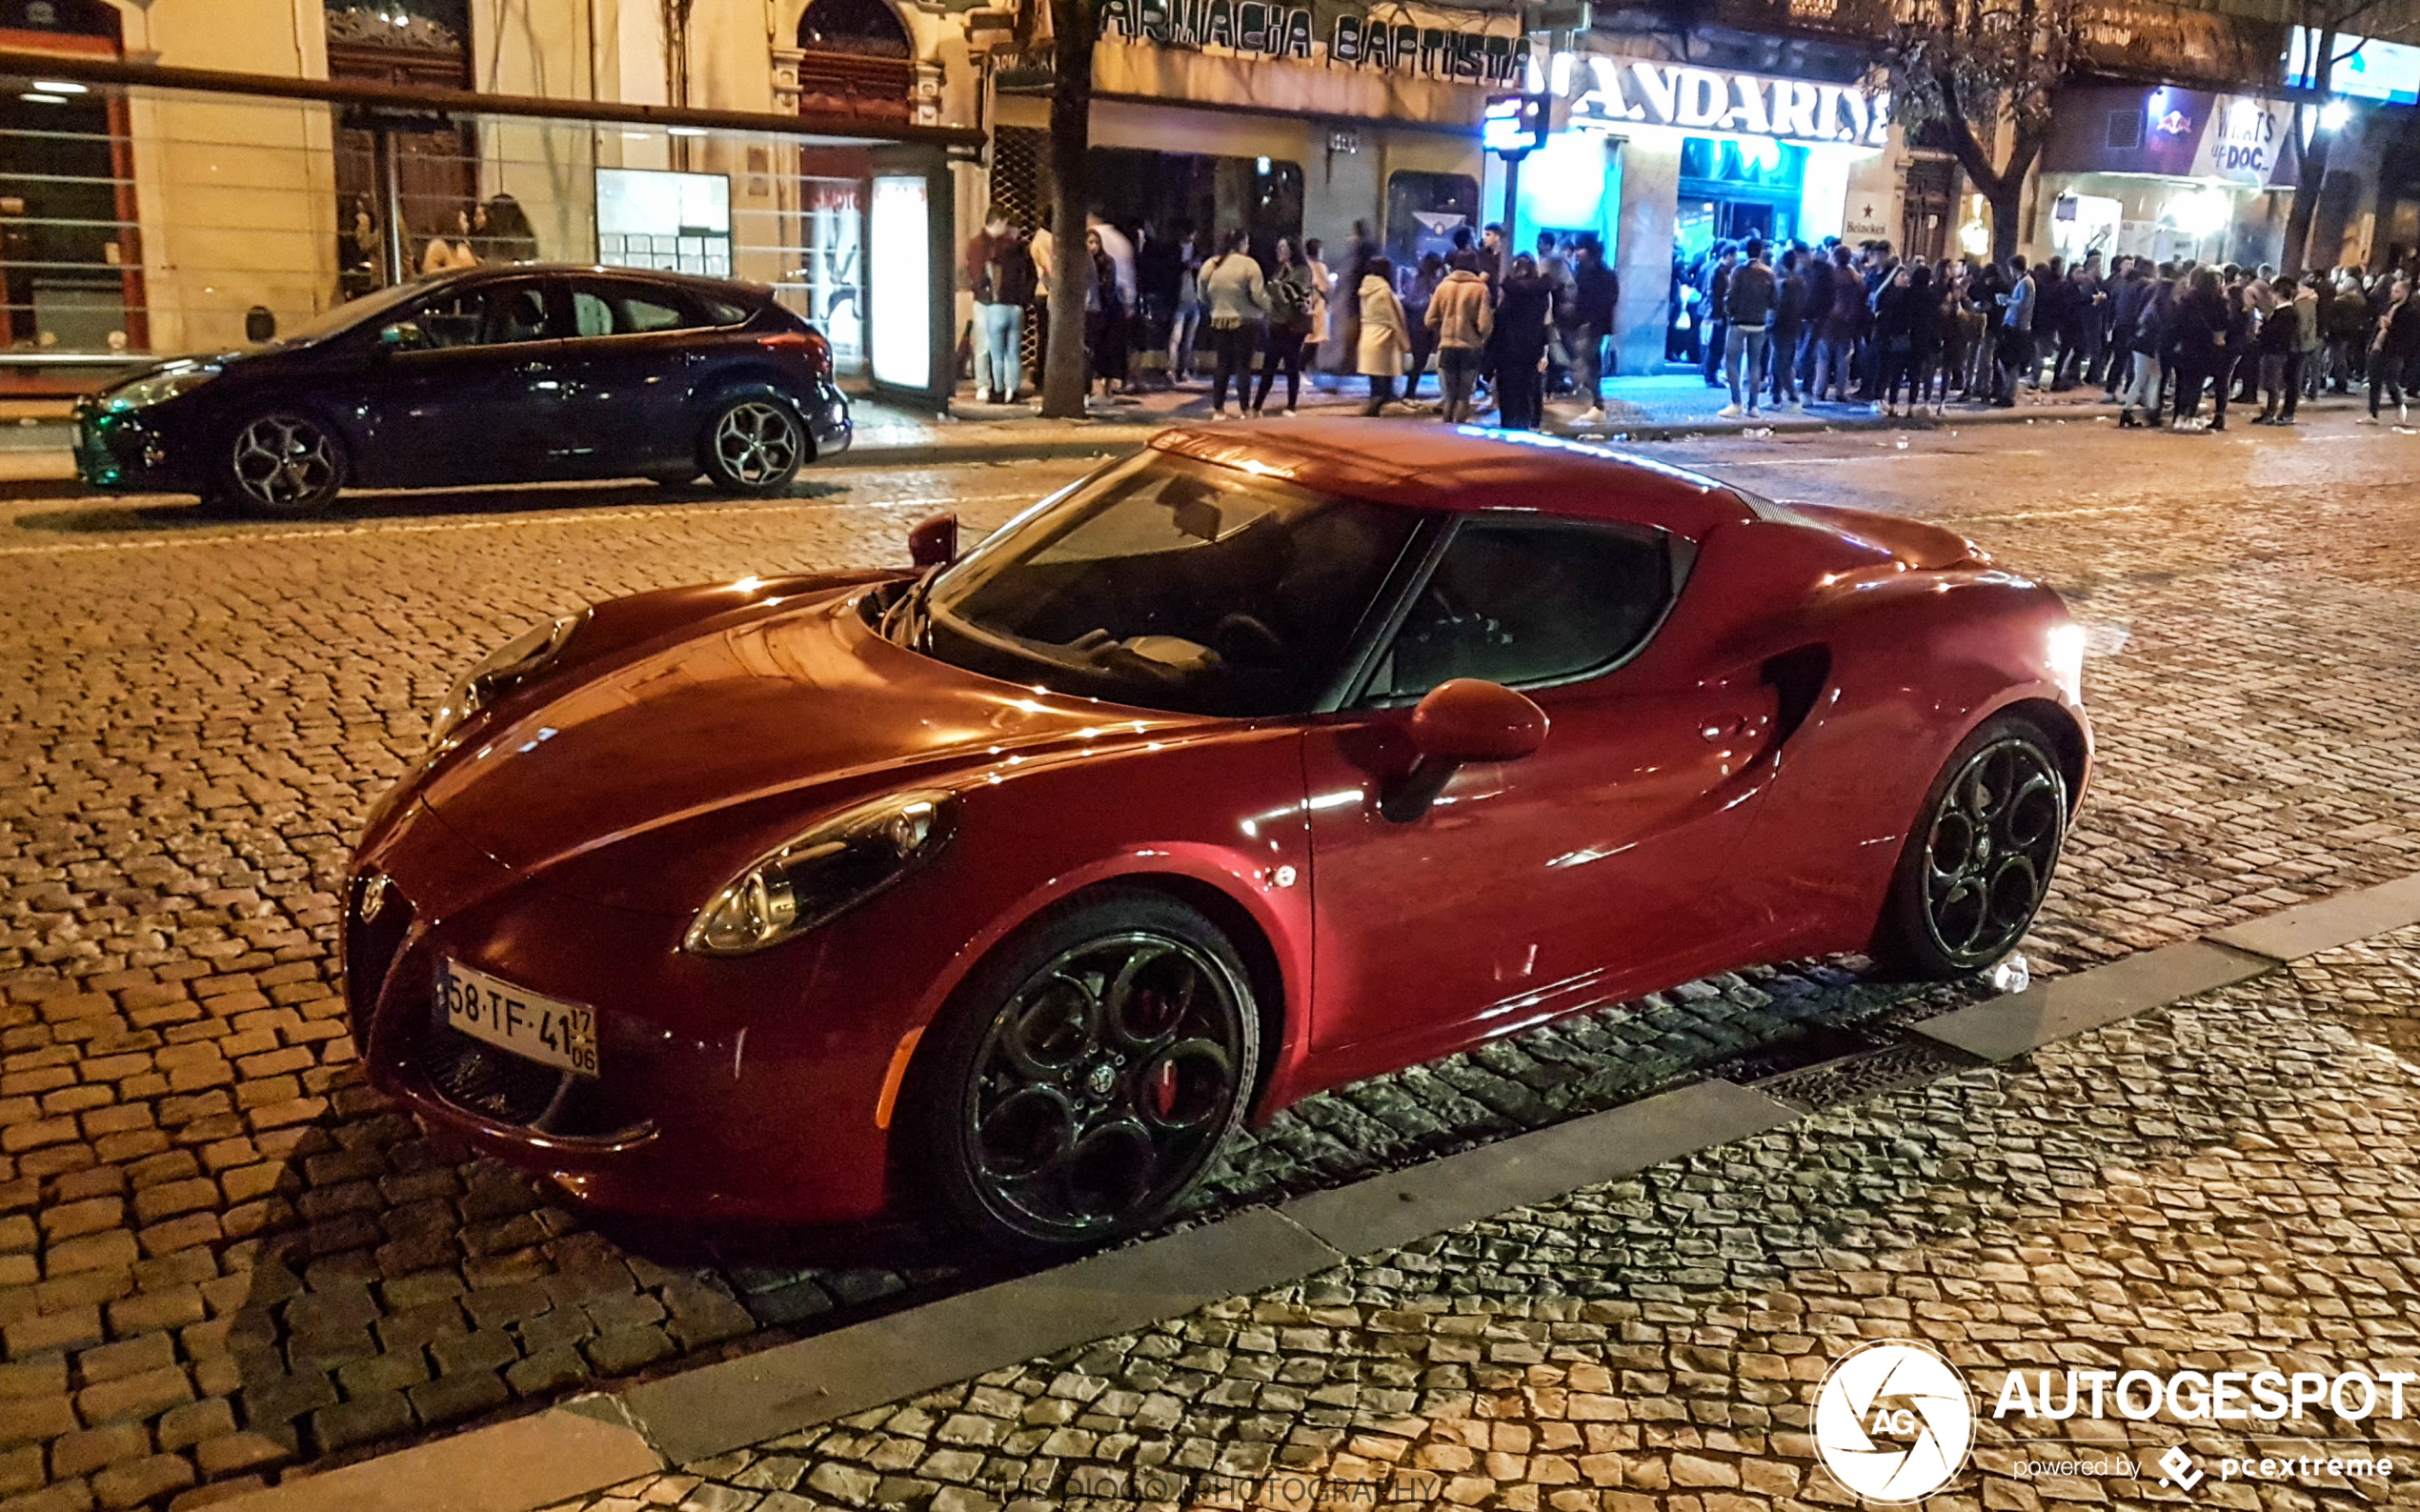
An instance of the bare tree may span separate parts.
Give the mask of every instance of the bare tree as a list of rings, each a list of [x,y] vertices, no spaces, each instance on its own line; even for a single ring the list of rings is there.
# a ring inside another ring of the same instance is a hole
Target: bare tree
[[[1083,418],[1087,387],[1086,306],[1095,270],[1084,241],[1089,205],[1089,112],[1092,95],[1094,56],[1100,26],[1099,0],[1051,0],[1053,76],[1049,116],[1050,163],[1052,171],[1053,244],[1047,355],[1042,386],[1042,415],[1062,418]]]
[[[1884,46],[1898,118],[1908,134],[1938,122],[1954,155],[1991,211],[1993,258],[2004,261],[2017,251],[2022,187],[2048,139],[2058,98],[2074,74],[2074,47],[2082,0],[1902,0]],[[1998,152],[2005,135],[2006,157]]]
[[[2289,19],[2304,30],[2305,58],[2310,83],[2296,98],[2289,136],[2301,151],[2299,171],[2284,235],[2281,267],[2287,273],[2299,273],[2312,261],[2309,241],[2337,132],[2320,122],[2307,124],[2308,114],[2326,109],[2337,66],[2350,58],[2360,44],[2349,30],[2381,8],[2382,0],[2298,0],[2289,7]],[[2321,259],[2332,265],[2333,254]]]

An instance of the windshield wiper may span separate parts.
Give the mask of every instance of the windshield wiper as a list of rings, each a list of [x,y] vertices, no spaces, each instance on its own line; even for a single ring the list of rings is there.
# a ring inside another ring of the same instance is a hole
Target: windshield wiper
[[[922,651],[931,619],[924,604],[930,589],[940,572],[929,569],[885,615],[882,630],[883,637],[911,650]]]

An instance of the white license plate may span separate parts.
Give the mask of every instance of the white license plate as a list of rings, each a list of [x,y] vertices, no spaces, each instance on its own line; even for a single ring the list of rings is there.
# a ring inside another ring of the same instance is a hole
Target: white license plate
[[[458,1031],[543,1064],[591,1077],[597,1075],[598,1063],[594,1010],[550,998],[450,960],[439,960],[434,990],[450,1025]]]

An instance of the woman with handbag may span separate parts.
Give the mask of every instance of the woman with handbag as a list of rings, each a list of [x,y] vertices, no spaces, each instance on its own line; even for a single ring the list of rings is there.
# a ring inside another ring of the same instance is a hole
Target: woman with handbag
[[[1315,312],[1321,300],[1314,288],[1312,268],[1297,257],[1291,239],[1280,238],[1276,247],[1277,268],[1263,286],[1270,312],[1261,371],[1257,391],[1248,409],[1256,418],[1261,415],[1278,372],[1282,368],[1288,387],[1282,414],[1297,413],[1303,352],[1315,330]]]
[[[1360,315],[1356,369],[1369,380],[1369,398],[1363,413],[1371,417],[1381,414],[1384,404],[1395,398],[1395,380],[1402,374],[1411,349],[1405,312],[1394,290],[1392,263],[1381,254],[1369,257],[1357,291]]]

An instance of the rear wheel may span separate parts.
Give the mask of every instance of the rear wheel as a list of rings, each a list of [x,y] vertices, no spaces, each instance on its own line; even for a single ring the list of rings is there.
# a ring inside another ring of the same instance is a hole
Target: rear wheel
[[[1241,1119],[1259,1070],[1260,1020],[1247,973],[1228,938],[1197,911],[1155,892],[1119,892],[1093,898],[1030,927],[980,967],[938,1022],[910,1090],[921,1163],[944,1218],[994,1245],[1030,1251],[1068,1250],[1131,1236],[1168,1217]]]
[[[2014,950],[2032,922],[2047,894],[2069,814],[2066,778],[2051,739],[2028,720],[2007,716],[1986,722],[1962,741],[1936,779],[1902,854],[1877,945],[1887,965],[1923,978],[1947,978],[1982,970]]]
[[[789,403],[768,393],[735,396],[719,404],[706,421],[700,444],[700,463],[711,484],[723,493],[768,495],[787,486],[807,459],[812,448],[803,420]]]
[[[220,492],[249,513],[279,518],[295,518],[320,514],[333,505],[347,477],[347,460],[341,441],[318,419],[292,412],[272,412],[252,419],[234,432],[223,460]]]

